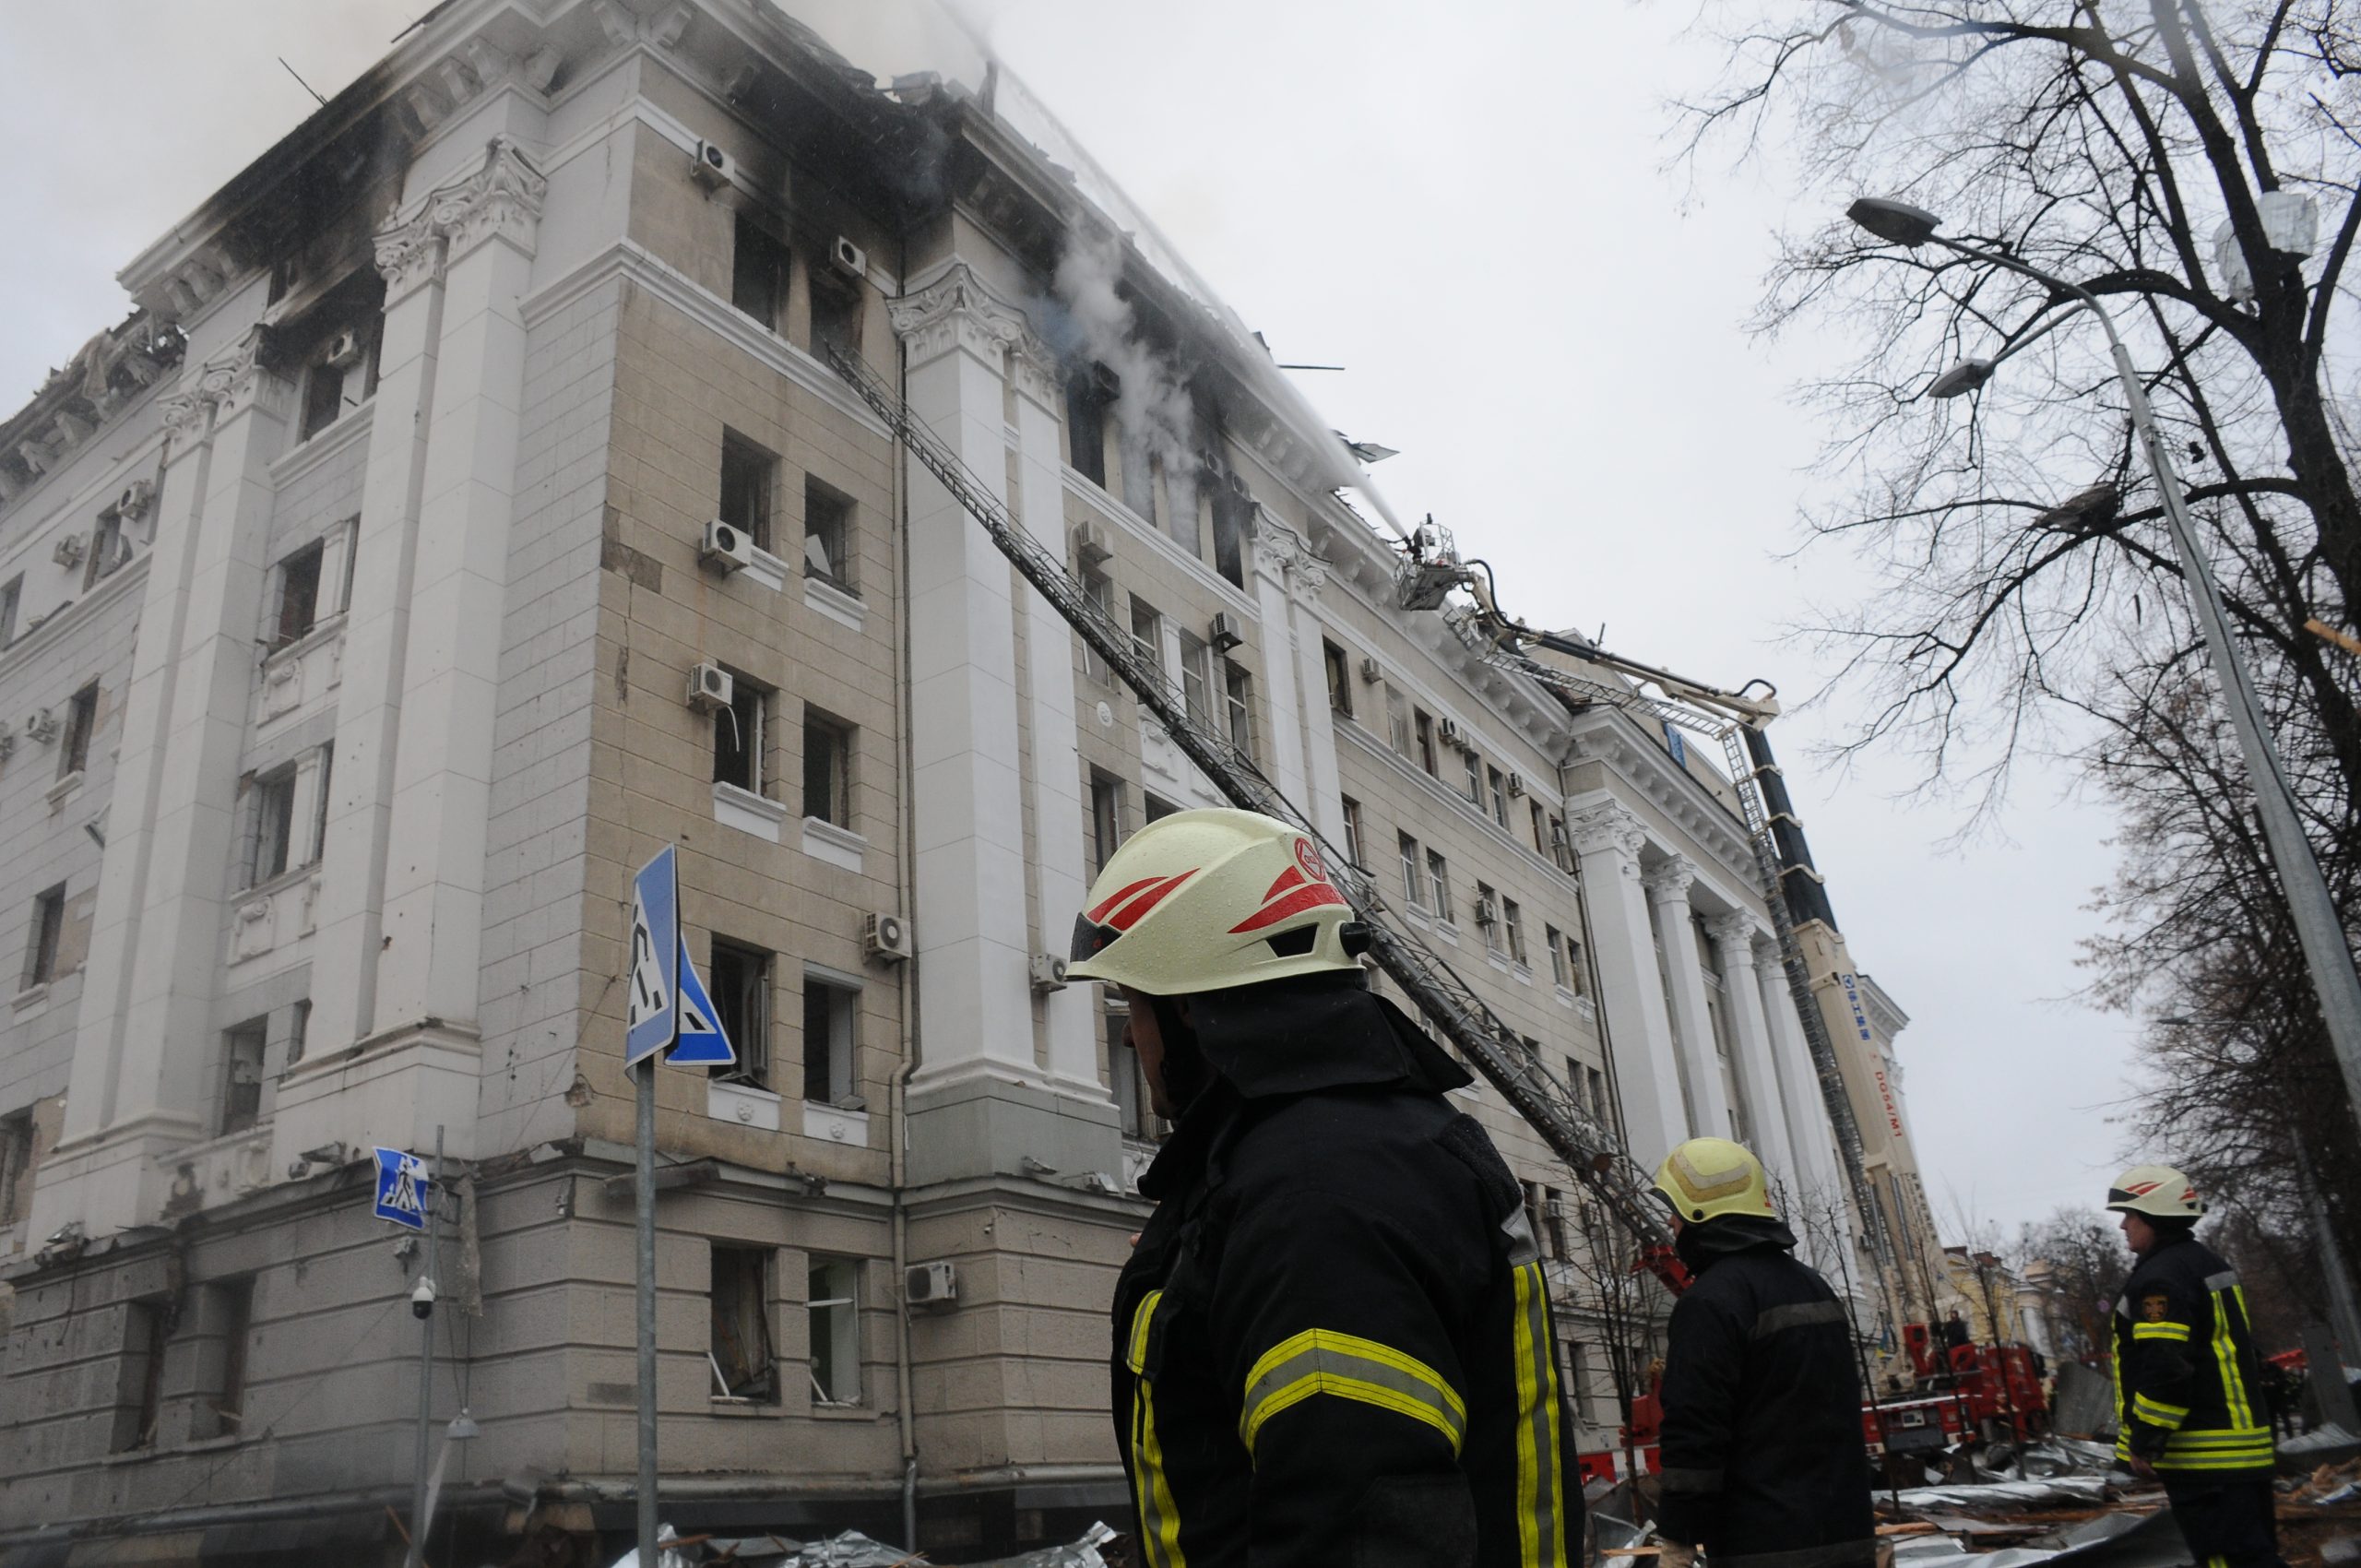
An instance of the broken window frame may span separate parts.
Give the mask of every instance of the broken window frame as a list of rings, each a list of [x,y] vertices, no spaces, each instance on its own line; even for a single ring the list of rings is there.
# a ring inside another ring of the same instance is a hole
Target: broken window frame
[[[1340,796],[1343,834],[1347,859],[1357,870],[1366,870],[1364,849],[1364,826],[1361,803],[1351,796]]]
[[[855,505],[849,497],[809,473],[805,480],[805,505],[803,563],[805,577],[817,579],[851,597],[860,597],[853,567],[853,545],[855,539]]]
[[[1079,564],[1076,569],[1086,598],[1110,626],[1116,624],[1112,603],[1114,586],[1111,576],[1097,565]],[[1117,681],[1113,670],[1087,641],[1081,641],[1085,676],[1111,686]]]
[[[708,1068],[712,1080],[767,1090],[771,1089],[771,1021],[775,955],[766,949],[716,934],[711,937],[706,976],[718,1023],[734,1050],[736,1061]]]
[[[865,1404],[860,1332],[862,1259],[811,1253],[807,1257],[807,1314],[813,1404],[825,1408],[858,1408]]]
[[[801,1061],[802,1097],[806,1103],[849,1109],[844,1102],[859,1098],[857,1058],[861,988],[831,972],[822,972],[807,968],[803,976]]]
[[[19,573],[0,585],[0,648],[6,648],[16,640],[18,622],[21,606],[24,575]]]
[[[251,776],[248,791],[246,850],[243,888],[264,885],[303,862],[296,861],[294,810],[298,763],[292,760]]]
[[[716,518],[744,534],[756,549],[768,552],[771,546],[780,459],[768,449],[734,430],[724,427],[718,460]]]
[[[1424,864],[1418,841],[1415,837],[1406,832],[1397,832],[1397,847],[1402,873],[1406,901],[1410,908],[1422,909],[1426,908]]]
[[[1228,736],[1233,747],[1251,762],[1256,754],[1252,672],[1235,660],[1223,659],[1222,663]]]
[[[118,507],[111,505],[100,512],[94,524],[86,561],[83,587],[86,592],[128,563],[129,552],[124,537],[122,517]]]
[[[214,1136],[226,1137],[252,1130],[261,1122],[270,1015],[264,1013],[222,1030],[219,1087],[216,1108]]]
[[[774,336],[783,336],[789,289],[791,249],[762,221],[742,209],[735,214],[732,246],[730,302],[733,308]]]
[[[765,798],[772,780],[767,764],[768,728],[774,690],[734,668],[730,670],[732,683],[732,702],[713,711],[712,781]]]
[[[860,360],[862,303],[860,286],[814,270],[810,278],[810,351],[824,364],[829,364],[830,347],[841,347],[849,358]]]
[[[1499,767],[1487,765],[1487,778],[1492,814],[1497,825],[1505,831],[1509,826],[1505,776]]]
[[[65,920],[66,884],[61,882],[35,896],[21,990],[28,991],[51,982],[55,977]]]
[[[804,707],[802,771],[803,775],[802,814],[808,819],[825,822],[849,832],[854,830],[852,802],[853,756],[859,732],[856,727],[808,703]]]
[[[28,1219],[30,1205],[33,1147],[35,1135],[31,1109],[28,1107],[0,1117],[0,1231]]]
[[[1160,677],[1166,676],[1166,662],[1163,647],[1164,618],[1162,613],[1135,593],[1130,597],[1130,630],[1135,652],[1151,671]]]
[[[1124,786],[1122,778],[1094,767],[1089,771],[1091,851],[1093,876],[1102,873],[1122,840],[1122,798]]]
[[[199,1319],[191,1417],[190,1438],[199,1442],[242,1436],[249,1378],[249,1355],[253,1325],[254,1276],[211,1281],[197,1288],[196,1304]]]
[[[1567,957],[1561,932],[1554,924],[1545,922],[1545,941],[1549,951],[1553,983],[1561,990],[1568,989]]]
[[[100,689],[99,682],[92,680],[76,691],[68,703],[60,754],[59,778],[65,778],[87,771],[96,723]]]
[[[124,1343],[118,1368],[114,1415],[109,1452],[120,1454],[153,1448],[162,1410],[165,1365],[171,1336],[171,1303],[162,1298],[144,1298],[124,1304]]]
[[[1523,910],[1518,901],[1502,894],[1500,898],[1501,922],[1504,929],[1508,953],[1513,962],[1520,968],[1529,968],[1523,925]]]
[[[781,1403],[781,1379],[772,1324],[777,1253],[771,1248],[709,1242],[707,1362],[715,1384],[711,1397],[718,1403],[776,1405]]]
[[[1427,869],[1433,902],[1433,912],[1444,925],[1456,927],[1455,914],[1451,901],[1448,860],[1441,851],[1430,848],[1426,850]]]
[[[1417,759],[1423,769],[1431,777],[1440,777],[1438,765],[1433,719],[1422,707],[1414,710],[1413,726],[1416,739]]]
[[[1351,667],[1349,658],[1344,649],[1335,643],[1323,639],[1323,657],[1328,692],[1328,705],[1332,713],[1348,719],[1354,718],[1351,690]]]
[[[273,649],[283,648],[306,637],[321,623],[321,592],[326,541],[323,535],[284,556],[274,570]]]
[[[1183,705],[1190,719],[1202,729],[1211,729],[1214,721],[1211,694],[1211,647],[1207,642],[1184,627],[1179,633],[1179,669]]]

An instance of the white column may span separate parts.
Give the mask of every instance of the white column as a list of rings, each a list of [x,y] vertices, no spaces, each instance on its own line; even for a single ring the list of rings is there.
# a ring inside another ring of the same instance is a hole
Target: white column
[[[1768,951],[1758,965],[1762,996],[1773,1040],[1774,1059],[1785,1105],[1790,1143],[1797,1154],[1797,1178],[1820,1201],[1851,1203],[1819,1077],[1809,1057],[1785,971],[1774,951]]]
[[[159,836],[160,819],[174,817],[185,829],[197,781],[188,770],[187,733],[180,729],[184,683],[217,687],[221,671],[201,650],[222,633],[220,598],[229,586],[219,569],[218,535],[228,519],[215,510],[213,477],[217,434],[223,438],[225,474],[267,457],[248,452],[256,421],[233,417],[232,387],[245,405],[279,395],[254,362],[255,339],[247,338],[208,364],[183,367],[179,390],[160,399],[168,437],[166,464],[154,507],[154,548],[124,709],[109,844],[103,856],[63,1127],[34,1191],[33,1224],[43,1236],[74,1218],[94,1236],[149,1218],[152,1194],[143,1195],[151,1158],[204,1133],[196,1108],[156,1105],[157,1040],[152,1035],[136,1049],[144,1088],[129,1079],[130,1024],[154,880],[188,886],[185,838]],[[201,574],[215,600],[208,608],[194,596]],[[230,799],[234,778],[221,784],[219,800]]]
[[[267,466],[284,448],[292,389],[259,362],[259,327],[208,362],[183,373],[196,384],[165,409],[175,457],[167,479],[167,505],[187,499],[185,554],[159,555],[150,592],[178,592],[182,602],[142,631],[121,773],[131,790],[113,815],[135,833],[119,861],[126,874],[102,878],[101,918],[85,996],[113,999],[84,1020],[55,1171],[60,1194],[92,1234],[152,1218],[162,1205],[163,1157],[174,1145],[208,1135],[215,1087],[209,1080],[211,1002],[221,962],[222,916],[236,842],[238,777],[251,706],[273,493]],[[175,667],[165,680],[150,661],[159,653]]]
[[[1691,1135],[1729,1137],[1732,1132],[1720,1061],[1708,1011],[1689,893],[1696,875],[1694,864],[1675,854],[1648,871],[1643,878],[1655,919],[1664,956],[1664,978],[1688,1099]]]
[[[1285,562],[1264,537],[1245,543],[1252,586],[1257,600],[1269,726],[1262,740],[1264,754],[1258,759],[1283,794],[1309,811],[1312,804],[1306,785],[1304,719],[1306,695],[1299,692],[1295,627],[1289,611]]]
[[[1633,1158],[1649,1170],[1687,1136],[1677,1063],[1639,876],[1637,855],[1646,837],[1635,819],[1619,805],[1608,802],[1572,811],[1567,826],[1579,859],[1582,886],[1599,976],[1601,1010],[1606,1020],[1627,1139]]]
[[[1716,946],[1729,1013],[1739,1089],[1754,1152],[1773,1173],[1793,1188],[1799,1178],[1788,1135],[1786,1109],[1779,1083],[1754,956],[1755,920],[1743,910],[1710,917],[1707,929]]]
[[[386,280],[378,374],[354,555],[322,862],[322,906],[313,963],[309,1055],[314,1059],[375,1033],[377,975],[382,950],[386,855],[409,629],[410,589],[441,344],[446,237],[435,223],[431,197],[409,218],[375,236],[375,262]]]
[[[1062,954],[1068,949],[1073,918],[1082,907],[1088,887],[1072,628],[1042,595],[1027,591],[1023,597],[1027,654],[1028,719],[1033,785],[1034,859],[1038,913],[1034,949]],[[1013,309],[995,303],[991,316],[1007,345],[1007,367],[1015,386],[1022,525],[1055,556],[1063,558],[1063,496],[1058,386],[1050,354]],[[1044,1009],[1050,1074],[1062,1093],[1109,1102],[1098,1077],[1095,1002],[1090,986],[1078,984],[1047,994]]]
[[[384,921],[374,1021],[376,1032],[438,1024],[471,1028],[478,1011],[485,858],[495,706],[523,378],[525,331],[518,312],[529,285],[534,237],[547,183],[505,136],[493,137],[483,168],[457,188],[429,198],[434,220],[447,239],[436,384],[421,488],[386,841]]]
[[[908,584],[918,976],[925,1054],[912,1088],[990,1074],[1038,1084],[1031,1024],[1011,570],[986,533],[912,455],[907,464],[910,579]],[[996,498],[1004,500],[1003,341],[991,331],[984,291],[963,264],[892,308],[894,326],[906,343],[908,406]]]
[[[1344,836],[1340,777],[1326,685],[1327,676],[1323,646],[1323,624],[1319,609],[1319,594],[1326,580],[1326,565],[1299,546],[1287,552],[1290,632],[1295,663],[1294,680],[1299,701],[1307,799],[1303,805],[1322,835],[1342,849]],[[1264,537],[1273,537],[1267,525]]]

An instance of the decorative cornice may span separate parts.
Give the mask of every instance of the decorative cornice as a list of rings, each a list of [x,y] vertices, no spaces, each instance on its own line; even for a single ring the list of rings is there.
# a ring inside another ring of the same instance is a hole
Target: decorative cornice
[[[1608,802],[1576,809],[1567,817],[1568,833],[1578,855],[1584,856],[1613,852],[1628,859],[1635,857],[1647,839],[1645,832],[1636,816],[1619,803]]]
[[[533,254],[538,222],[547,193],[547,180],[506,133],[491,137],[482,166],[466,177],[429,192],[410,218],[393,222],[374,235],[376,265],[386,279],[388,306],[424,283],[438,279],[445,267],[493,238],[504,239],[528,256]]]
[[[1694,862],[1680,855],[1674,853],[1643,873],[1643,885],[1652,898],[1661,902],[1686,901],[1690,890],[1697,879],[1697,868]]]
[[[1569,762],[1597,761],[1613,769],[1748,889],[1760,895],[1760,868],[1741,824],[1702,781],[1674,763],[1659,743],[1644,737],[1629,715],[1603,707],[1576,716]]]
[[[1048,407],[1055,407],[1059,385],[1054,359],[1022,311],[993,295],[965,260],[955,260],[939,279],[912,295],[888,302],[888,315],[895,331],[905,341],[912,365],[925,363],[961,348],[996,367],[1007,362],[1018,392]]]

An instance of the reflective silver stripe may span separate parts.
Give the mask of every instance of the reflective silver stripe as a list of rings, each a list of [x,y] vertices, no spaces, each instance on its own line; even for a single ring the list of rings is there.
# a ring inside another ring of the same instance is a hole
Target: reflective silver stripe
[[[1680,1492],[1712,1493],[1720,1491],[1724,1487],[1725,1473],[1722,1468],[1685,1468],[1667,1467],[1661,1471],[1660,1482],[1662,1491],[1668,1493]]]
[[[1791,1328],[1825,1324],[1839,1324],[1847,1320],[1845,1307],[1834,1301],[1777,1306],[1764,1311],[1758,1317],[1750,1337],[1759,1339]]]
[[[2208,1277],[2203,1280],[2203,1287],[2210,1291],[2218,1291],[2236,1288],[2238,1283],[2238,1277],[2235,1270],[2223,1270]]]
[[[1464,1441],[1467,1419],[1462,1396],[1430,1368],[1412,1356],[1381,1343],[1331,1330],[1312,1329],[1298,1334],[1264,1354],[1252,1371],[1242,1396],[1240,1435],[1252,1456],[1264,1422],[1293,1405],[1318,1394],[1353,1399],[1421,1420],[1438,1429],[1457,1454]]]

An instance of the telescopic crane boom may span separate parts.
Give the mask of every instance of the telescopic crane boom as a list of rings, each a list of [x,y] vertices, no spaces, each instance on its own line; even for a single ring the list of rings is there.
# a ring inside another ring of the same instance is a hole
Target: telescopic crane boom
[[[1659,1205],[1646,1191],[1650,1174],[1640,1170],[1616,1133],[1599,1122],[1441,956],[1409,932],[1382,918],[1385,904],[1376,886],[1263,775],[1252,758],[1192,718],[1179,693],[1137,651],[1129,633],[1095,604],[1061,558],[1023,528],[958,456],[914,414],[884,377],[854,355],[831,348],[830,362],[919,462],[985,530],[996,546],[1121,681],[1192,763],[1237,806],[1278,817],[1322,844],[1329,874],[1370,929],[1370,954],[1472,1066],[1497,1088],[1641,1246],[1640,1263],[1676,1290],[1685,1284]]]

